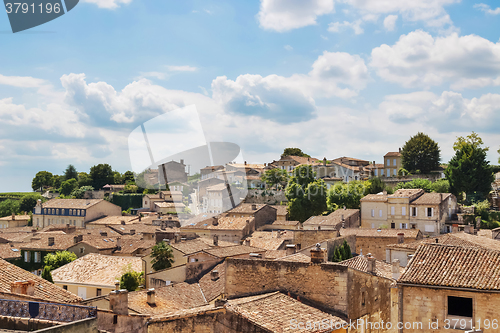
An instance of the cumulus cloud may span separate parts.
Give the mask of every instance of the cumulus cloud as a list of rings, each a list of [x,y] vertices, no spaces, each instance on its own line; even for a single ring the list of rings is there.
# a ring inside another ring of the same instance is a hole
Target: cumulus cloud
[[[387,31],[394,31],[397,19],[398,19],[398,15],[389,15],[384,19],[383,23],[384,27]]]
[[[492,85],[500,85],[500,44],[492,42],[476,35],[460,36],[456,33],[443,37],[434,37],[425,31],[417,30],[401,37],[394,45],[390,46],[385,44],[372,50],[372,60],[370,64],[377,72],[379,76],[388,81],[398,83],[406,87],[416,87],[420,86],[427,87],[440,85],[449,82],[451,89],[477,88]]]
[[[416,123],[424,124],[429,127],[433,127],[444,133],[455,131],[463,131],[467,132],[472,130],[486,132],[498,132],[497,125],[500,121],[500,94],[486,94],[477,98],[467,99],[462,94],[451,91],[444,91],[440,96],[430,92],[415,92],[408,94],[392,95],[386,96],[384,101],[379,105],[379,109],[385,113],[391,121],[399,124]]]
[[[316,24],[316,18],[322,15],[334,12],[334,0],[312,0],[308,1],[298,0],[261,0],[260,9],[257,17],[262,28],[275,31],[282,32],[288,31],[294,29]]]
[[[481,3],[479,4],[475,4],[474,7],[475,8],[480,10],[488,14],[492,15],[496,15],[500,14],[500,7],[498,7],[495,9],[490,9],[492,8],[488,5]]]
[[[110,9],[116,9],[120,7],[121,5],[125,5],[129,4],[132,0],[83,0],[83,2],[90,3],[97,5],[99,8]]]
[[[234,81],[224,76],[216,78],[212,83],[213,97],[215,101],[222,105],[230,112],[251,115],[255,115],[287,123],[302,121],[310,118],[314,113],[316,108],[314,98],[336,97],[349,98],[356,96],[359,91],[364,88],[369,78],[368,70],[363,59],[356,55],[340,52],[325,52],[312,64],[312,70],[307,74],[295,74],[289,77],[274,75],[265,76],[247,74],[238,76]]]
[[[364,29],[360,27],[363,21],[360,19],[352,22],[345,21],[343,22],[334,22],[329,24],[328,31],[333,33],[337,33],[341,32],[345,28],[349,28],[353,29],[354,33],[357,35],[362,34],[364,33]]]
[[[197,67],[195,67],[187,65],[184,65],[180,66],[167,66],[167,68],[169,71],[176,72],[193,72],[197,70]]]

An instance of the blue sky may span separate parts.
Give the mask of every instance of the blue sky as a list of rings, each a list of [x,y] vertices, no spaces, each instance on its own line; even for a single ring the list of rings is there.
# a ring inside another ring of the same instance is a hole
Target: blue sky
[[[59,175],[70,162],[83,172],[98,163],[108,163],[121,173],[131,168],[126,138],[134,128],[160,114],[192,104],[197,106],[207,139],[232,141],[241,146],[245,161],[265,163],[278,158],[284,147],[295,146],[318,158],[348,156],[381,162],[385,152],[398,150],[417,131],[424,131],[440,144],[443,163],[453,155],[452,144],[457,136],[478,132],[490,149],[489,159],[496,165],[500,143],[500,10],[494,1],[426,0],[328,0],[194,1],[82,0],[72,11],[55,20],[24,32],[12,34],[6,14],[0,16],[0,191],[30,191],[31,180],[37,171],[46,170]]]

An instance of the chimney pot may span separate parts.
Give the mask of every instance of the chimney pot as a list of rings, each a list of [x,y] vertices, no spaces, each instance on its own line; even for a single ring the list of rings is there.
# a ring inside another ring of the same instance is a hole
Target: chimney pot
[[[244,243],[246,246],[250,246],[250,239],[245,239]]]
[[[116,246],[119,251],[121,248],[121,237],[117,237],[116,242]]]
[[[371,253],[368,253],[367,258],[367,272],[372,274],[376,274],[376,262],[375,257],[373,257]]]
[[[314,263],[323,263],[325,260],[325,252],[322,248],[321,250],[321,244],[317,243],[315,248],[311,249],[310,254],[311,252],[311,262]]]
[[[256,204],[252,204],[251,208],[253,209],[251,210],[257,210],[257,205]]]
[[[219,274],[218,270],[213,270],[211,273],[211,277],[212,281],[214,281],[218,279],[219,278]]]
[[[156,306],[155,299],[155,289],[153,288],[149,289],[148,288],[147,295],[147,303],[151,306]]]
[[[21,281],[17,281],[11,282],[11,292],[14,293],[27,295],[32,296],[34,296],[35,286],[35,282],[31,280],[23,280]]]
[[[218,224],[218,217],[214,216],[212,219],[212,224],[213,226],[217,226]]]
[[[404,243],[404,233],[399,233],[398,232],[397,237],[398,244],[400,244]]]
[[[12,213],[12,220],[15,220],[15,213]]]
[[[437,237],[435,240],[435,243],[439,243],[439,239]]]
[[[289,244],[287,245],[286,246],[286,256],[291,255],[296,253],[296,246],[293,244]]]
[[[174,237],[174,243],[179,243],[181,238],[180,235],[181,234],[175,234]]]
[[[115,290],[110,292],[109,297],[109,306],[111,311],[116,314],[127,315],[128,315],[128,292],[125,288],[120,290]]]

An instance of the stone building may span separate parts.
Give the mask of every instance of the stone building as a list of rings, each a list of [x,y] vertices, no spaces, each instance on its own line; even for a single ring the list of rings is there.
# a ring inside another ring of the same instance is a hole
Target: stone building
[[[303,223],[303,230],[338,230],[342,228],[358,228],[360,225],[360,209],[339,209],[325,216],[313,216],[311,217]]]
[[[402,166],[401,154],[401,150],[400,148],[398,152],[389,152],[385,155],[384,156],[384,167],[385,168],[380,171],[381,172],[380,176],[391,177],[395,177],[398,175],[398,171]]]
[[[399,311],[398,322],[411,324],[404,328],[404,332],[441,332],[445,331],[456,332],[473,329],[471,327],[481,328],[483,333],[498,332],[498,316],[500,300],[500,281],[498,277],[498,267],[500,267],[500,252],[485,249],[439,244],[423,244],[416,250],[415,255],[398,281]],[[457,330],[452,329],[457,322]]]
[[[264,204],[253,204],[241,203],[241,204],[227,212],[227,216],[230,217],[249,218],[247,219],[254,218],[255,220],[255,227],[256,229],[265,225],[270,224],[277,220],[277,209],[272,206]]]
[[[25,213],[25,214],[21,215],[17,215],[13,214],[10,216],[8,216],[0,218],[0,229],[11,228],[28,226],[28,223],[31,217]]]

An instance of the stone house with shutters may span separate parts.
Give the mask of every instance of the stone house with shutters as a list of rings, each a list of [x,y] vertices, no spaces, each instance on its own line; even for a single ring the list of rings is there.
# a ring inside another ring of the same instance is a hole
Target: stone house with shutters
[[[383,169],[380,170],[380,176],[391,177],[396,177],[398,174],[398,170],[402,167],[401,150],[400,148],[398,152],[389,152],[385,155],[384,156],[384,165]]]
[[[366,196],[361,199],[361,227],[375,229],[380,228],[403,229],[420,229],[424,234],[433,235],[447,232],[451,232],[451,225],[448,225],[457,209],[457,201],[455,196],[450,193],[426,193],[421,189],[400,189],[390,196],[385,192],[377,194],[371,194]]]
[[[489,333],[498,332],[500,326],[498,315],[500,308],[500,279],[498,279],[498,267],[500,267],[500,252],[486,249],[440,244],[424,244],[419,246],[414,256],[397,282],[397,288],[392,293],[398,293],[399,301],[398,317],[398,322],[421,323],[426,326],[406,328],[403,332],[462,332],[473,327],[482,329],[482,333]],[[430,329],[428,323],[435,323]]]

